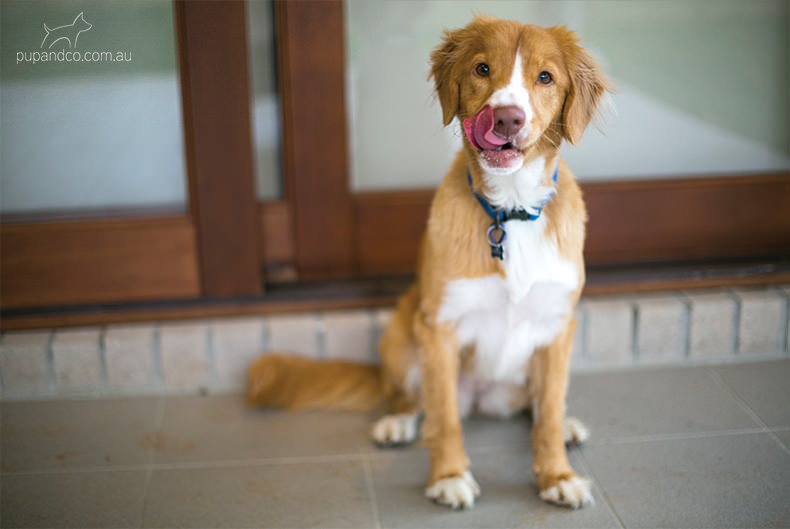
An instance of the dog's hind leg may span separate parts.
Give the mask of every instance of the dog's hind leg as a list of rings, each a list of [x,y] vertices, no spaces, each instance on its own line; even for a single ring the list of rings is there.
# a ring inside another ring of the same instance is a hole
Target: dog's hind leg
[[[420,392],[420,373],[416,345],[414,341],[411,322],[417,302],[417,290],[413,286],[399,301],[395,312],[391,318],[380,340],[379,349],[382,365],[382,373],[385,389],[390,401],[389,413],[378,420],[371,430],[371,437],[376,444],[386,447],[399,446],[411,443],[417,439],[420,414],[419,396]]]

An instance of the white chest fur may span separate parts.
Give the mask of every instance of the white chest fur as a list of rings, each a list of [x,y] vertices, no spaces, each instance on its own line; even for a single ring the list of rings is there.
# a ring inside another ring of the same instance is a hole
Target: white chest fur
[[[480,381],[520,384],[524,382],[529,358],[536,348],[551,343],[560,331],[565,318],[571,309],[569,296],[579,283],[575,267],[559,255],[556,244],[545,236],[545,218],[541,217],[536,222],[512,221],[506,223],[507,236],[505,243],[504,277],[497,274],[471,279],[459,279],[447,283],[438,316],[439,321],[454,324],[460,345],[474,347],[474,378]]]

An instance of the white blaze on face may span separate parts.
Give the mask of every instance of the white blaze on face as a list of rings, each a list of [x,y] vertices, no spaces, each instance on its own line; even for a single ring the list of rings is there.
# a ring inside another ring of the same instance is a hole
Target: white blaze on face
[[[530,100],[529,94],[526,88],[523,73],[523,67],[520,48],[516,54],[510,79],[507,85],[495,91],[490,100],[489,103],[493,109],[506,106],[516,106],[523,110],[525,115],[525,125],[518,135],[519,144],[528,135],[531,121],[534,115]]]
[[[503,107],[517,107],[524,112],[524,125],[514,137],[510,138],[515,149],[507,149],[503,151],[482,151],[479,158],[480,165],[485,174],[495,177],[510,175],[522,168],[524,158],[520,151],[526,142],[531,130],[531,122],[534,116],[534,112],[530,100],[529,93],[525,85],[521,53],[519,49],[515,56],[510,78],[507,84],[494,92],[488,102],[494,111]]]

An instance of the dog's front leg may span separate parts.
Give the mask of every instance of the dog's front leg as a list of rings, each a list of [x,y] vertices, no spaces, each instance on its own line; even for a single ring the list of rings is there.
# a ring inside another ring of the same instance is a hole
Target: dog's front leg
[[[565,416],[565,401],[567,385],[569,361],[576,324],[571,318],[553,343],[536,351],[530,364],[530,387],[534,424],[532,435],[533,441],[533,470],[536,476],[540,497],[546,501],[575,508],[593,503],[589,479],[578,477],[569,464],[566,453],[564,428]]]
[[[448,325],[437,324],[418,313],[415,322],[415,334],[421,349],[422,393],[425,416],[423,426],[423,437],[429,449],[430,457],[430,476],[425,495],[437,502],[455,508],[471,507],[480,492],[479,487],[469,471],[469,462],[463,446],[462,428],[459,414],[457,392],[459,358],[455,333]]]

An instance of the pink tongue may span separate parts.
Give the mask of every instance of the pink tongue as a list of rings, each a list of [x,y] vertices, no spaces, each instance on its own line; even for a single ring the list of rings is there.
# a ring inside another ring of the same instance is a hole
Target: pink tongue
[[[494,124],[493,111],[490,105],[485,105],[477,114],[468,118],[464,119],[462,125],[467,137],[474,147],[480,150],[495,150],[508,142],[508,141],[493,134]]]

